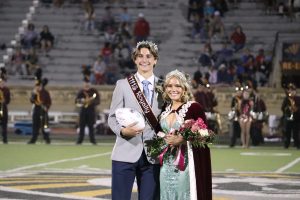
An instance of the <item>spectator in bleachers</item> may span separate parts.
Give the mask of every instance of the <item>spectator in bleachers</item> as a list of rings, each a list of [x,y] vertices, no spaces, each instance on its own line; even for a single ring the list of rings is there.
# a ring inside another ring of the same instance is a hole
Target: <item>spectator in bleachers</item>
[[[236,72],[237,80],[240,80],[238,81],[243,82],[248,79],[248,75],[245,71],[245,67],[243,66],[241,61],[240,60],[236,60],[234,63],[234,64],[236,68]]]
[[[10,74],[21,75],[27,75],[27,71],[26,67],[25,62],[26,55],[22,52],[21,48],[16,48],[15,53],[12,55],[10,63],[11,67],[11,69],[9,71]]]
[[[117,41],[117,34],[115,28],[112,26],[108,26],[104,33],[104,37],[105,41],[106,42],[110,43],[112,47],[112,49]]]
[[[209,39],[212,39],[213,36],[216,36],[216,32],[217,34],[218,32],[223,40],[225,36],[225,27],[224,25],[219,11],[215,11],[213,17],[210,19],[209,24]]]
[[[122,8],[122,14],[121,12],[119,16],[120,22],[121,23],[126,23],[130,26],[132,22],[132,16],[131,16],[129,12],[128,14],[128,9],[126,6]]]
[[[232,59],[233,55],[233,51],[229,48],[228,49],[227,43],[223,43],[222,48],[215,53],[213,57],[214,57],[215,62],[215,66],[219,67],[222,63],[226,63],[226,64],[230,62]]]
[[[201,32],[201,30],[203,26],[201,22],[202,22],[200,17],[199,14],[193,13],[192,13],[190,18],[191,18],[190,20],[193,24],[191,36],[194,40],[197,36],[200,36]]]
[[[227,71],[227,68],[225,64],[221,64],[218,69],[217,76],[217,83],[220,84],[227,84],[228,82],[229,75]]]
[[[214,66],[210,66],[207,73],[209,74],[208,82],[212,84],[216,84],[218,81],[218,69]]]
[[[105,42],[105,43],[102,49],[101,50],[99,55],[103,57],[104,62],[108,65],[110,64],[108,63],[110,63],[113,52],[112,47],[111,49],[111,44],[109,42]]]
[[[258,54],[255,59],[255,79],[258,85],[259,86],[263,86],[267,83],[269,76],[271,72],[271,60],[268,60],[266,56],[265,57],[264,49],[260,49]]]
[[[8,143],[7,134],[8,113],[8,106],[7,106],[10,102],[10,91],[8,87],[6,85],[6,78],[7,74],[6,73],[6,69],[3,67],[2,66],[0,73],[1,73],[0,76],[0,116],[2,132],[2,140],[4,144],[6,144]]]
[[[145,18],[143,13],[139,13],[137,21],[135,22],[134,29],[134,33],[135,41],[136,43],[142,41],[147,40],[147,39],[150,34],[150,27],[149,23]]]
[[[106,6],[105,9],[104,15],[101,21],[101,28],[100,26],[101,31],[103,31],[107,30],[107,27],[114,27],[115,25],[115,20],[110,6]]]
[[[95,28],[95,20],[96,16],[94,11],[94,7],[92,1],[93,0],[84,0],[83,2],[84,14],[85,12],[84,17],[84,27],[85,31],[88,31],[93,32]]]
[[[122,70],[124,70],[124,68],[128,67],[128,63],[130,62],[131,58],[130,50],[127,45],[123,44],[125,43],[120,42],[114,50],[113,56],[115,61],[116,61],[121,69]]]
[[[192,14],[192,18],[191,20],[193,24],[191,37],[194,39],[199,36],[201,41],[204,42],[207,40],[208,36],[209,25],[208,20],[199,16],[201,15],[197,14]]]
[[[119,28],[119,32],[122,38],[122,41],[125,43],[129,44],[131,39],[132,39],[132,36],[130,27],[128,23],[126,22],[122,22],[124,23],[121,23]]]
[[[27,29],[23,35],[21,35],[21,44],[24,49],[26,49],[26,50],[36,46],[36,43],[38,39],[38,34],[35,30],[35,28],[34,24],[30,23],[29,23],[27,27]]]
[[[103,58],[102,56],[98,56],[98,57],[93,66],[93,70],[91,71],[93,71],[94,79],[94,83],[98,85],[99,84],[104,84],[105,82],[105,74],[107,66],[105,62],[104,63]]]
[[[48,54],[48,53],[51,49],[53,47],[54,41],[54,37],[52,33],[50,31],[48,26],[46,25],[44,25],[42,31],[40,33],[40,42],[41,48],[46,54],[47,56]]]
[[[34,72],[39,68],[38,63],[38,55],[36,54],[36,50],[33,48],[32,47],[29,51],[28,55],[26,56],[25,61],[27,71],[27,75],[32,75],[33,73]]]
[[[236,66],[232,60],[231,63],[230,61],[227,69],[227,81],[229,85],[230,83],[230,85],[234,83],[234,82],[237,78],[236,73]]]
[[[214,7],[215,9],[220,11],[220,15],[223,17],[225,13],[226,12],[228,11],[228,7],[227,2],[226,0],[214,0]]]
[[[121,78],[120,76],[119,69],[119,68],[115,62],[111,62],[107,67],[107,69],[105,75],[106,84],[111,85],[112,85],[116,84],[117,80]]]
[[[203,17],[203,5],[201,0],[189,0],[188,7],[187,21],[189,22],[194,21],[190,18],[194,15],[195,17],[195,15],[199,15],[199,17]]]
[[[235,52],[237,52],[242,49],[244,48],[246,41],[246,36],[244,32],[243,31],[241,26],[237,26],[234,31],[231,35],[230,40],[231,40],[232,48],[233,48]]]
[[[203,67],[208,67],[213,65],[214,63],[213,58],[212,60],[213,51],[210,43],[206,43],[203,48],[203,50],[200,55],[198,61],[201,65]]]
[[[244,68],[246,75],[247,73],[252,80],[254,78],[255,68],[255,58],[252,54],[248,48],[246,49],[245,49],[241,58],[240,57],[241,64]]]
[[[208,2],[207,0],[203,9],[204,17],[209,18],[213,16],[215,11],[215,9],[212,4],[211,1],[208,0]]]

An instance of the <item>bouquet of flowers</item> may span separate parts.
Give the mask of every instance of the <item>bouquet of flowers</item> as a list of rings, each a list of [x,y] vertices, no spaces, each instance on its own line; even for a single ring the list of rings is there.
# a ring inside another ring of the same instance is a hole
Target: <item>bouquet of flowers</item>
[[[173,131],[169,134],[175,134],[179,135],[179,134],[187,141],[189,141],[193,148],[194,147],[204,147],[209,144],[211,144],[214,142],[216,134],[211,130],[208,129],[202,118],[198,118],[197,120],[193,120],[193,119],[185,121],[178,130],[174,131]],[[165,143],[164,138],[165,134],[161,132],[159,132],[155,138],[146,142],[147,148],[147,152],[149,156],[156,157],[160,155],[168,145]]]
[[[147,152],[148,156],[153,157],[158,157],[168,145],[165,142],[164,138],[165,134],[163,132],[159,132],[152,140],[149,140],[145,141],[147,148]]]
[[[193,120],[188,120],[184,122],[178,131],[183,137],[186,141],[189,141],[193,147],[204,147],[209,144],[211,144],[214,142],[215,136],[216,135],[213,131],[208,129],[207,126],[202,119],[203,118],[198,118],[196,121],[192,119]]]

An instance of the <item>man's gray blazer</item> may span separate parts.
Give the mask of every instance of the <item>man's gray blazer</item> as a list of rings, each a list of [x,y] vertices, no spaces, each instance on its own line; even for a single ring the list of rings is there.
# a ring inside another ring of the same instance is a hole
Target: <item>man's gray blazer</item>
[[[116,142],[112,152],[111,160],[133,163],[137,161],[140,157],[144,148],[147,153],[144,141],[151,139],[155,133],[151,126],[150,126],[145,119],[146,126],[143,132],[134,137],[130,138],[123,138],[120,134],[121,129],[121,125],[117,122],[115,114],[115,110],[122,107],[127,108],[131,108],[136,110],[143,114],[142,110],[136,99],[130,86],[127,79],[120,79],[117,83],[113,93],[108,120],[108,124],[111,129],[116,135]],[[152,103],[152,111],[157,118],[161,111],[159,107],[157,99],[158,95],[154,86],[154,91]],[[150,163],[158,163],[157,160],[149,157],[147,157]],[[158,80],[155,76],[155,85]]]

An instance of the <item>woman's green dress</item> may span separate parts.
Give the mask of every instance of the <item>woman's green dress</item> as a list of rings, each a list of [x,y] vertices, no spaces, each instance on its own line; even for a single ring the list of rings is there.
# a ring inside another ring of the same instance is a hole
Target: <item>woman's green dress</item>
[[[189,175],[188,158],[187,151],[185,151],[185,171],[180,171],[173,163],[176,156],[177,148],[172,150],[169,148],[167,152],[165,153],[162,166],[160,170],[160,200],[190,200],[190,188]],[[177,121],[172,127],[169,127],[165,118],[160,121],[162,129],[165,133],[169,133],[171,129],[178,129],[180,125]]]

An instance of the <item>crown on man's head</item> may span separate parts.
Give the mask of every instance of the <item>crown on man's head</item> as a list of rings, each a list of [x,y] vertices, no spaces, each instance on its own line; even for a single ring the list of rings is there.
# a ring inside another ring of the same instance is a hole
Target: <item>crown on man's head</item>
[[[150,41],[141,41],[137,43],[136,48],[137,49],[138,49],[140,45],[149,45],[150,47],[151,48],[152,48],[156,51],[158,51],[158,46],[154,43]]]

